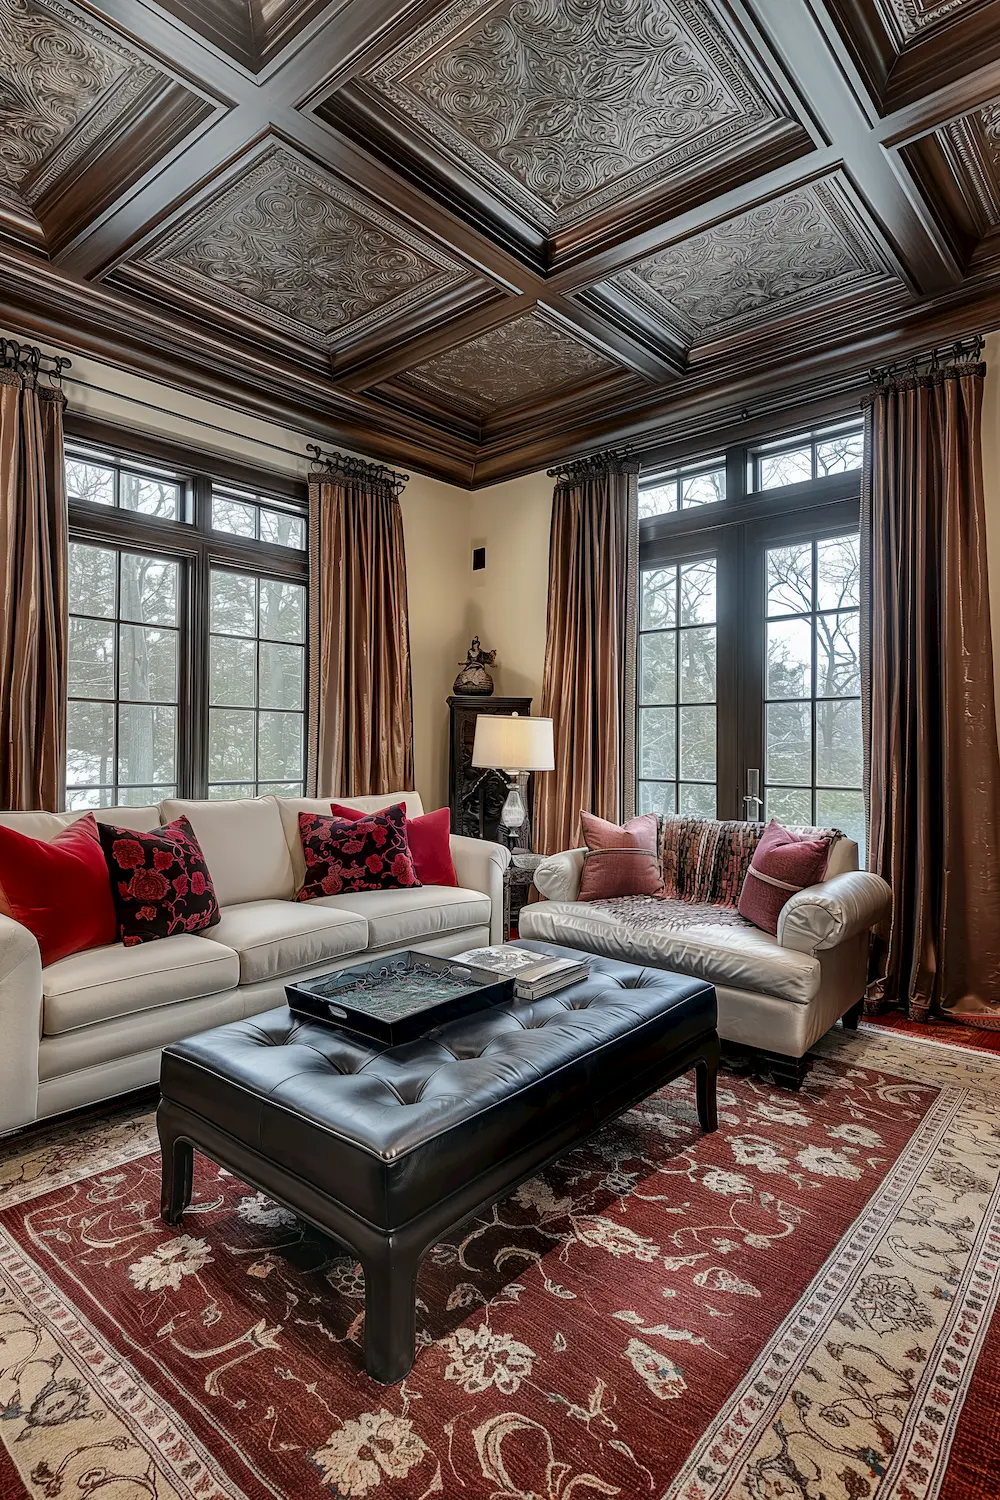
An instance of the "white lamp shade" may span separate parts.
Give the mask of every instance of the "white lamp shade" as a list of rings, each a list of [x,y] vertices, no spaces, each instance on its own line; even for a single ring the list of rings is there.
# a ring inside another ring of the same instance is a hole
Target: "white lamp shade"
[[[554,769],[553,729],[551,718],[491,715],[479,715],[477,719],[472,760],[473,767],[502,769],[512,771],[541,771]]]

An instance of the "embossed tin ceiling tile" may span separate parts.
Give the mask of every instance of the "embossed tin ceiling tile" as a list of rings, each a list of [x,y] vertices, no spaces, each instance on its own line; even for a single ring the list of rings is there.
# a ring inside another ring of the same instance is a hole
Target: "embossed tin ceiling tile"
[[[334,348],[338,343],[470,279],[467,270],[339,180],[277,145],[266,151],[237,181],[197,208],[157,246],[138,258],[136,265],[154,270],[160,278],[266,321],[300,339]]]
[[[620,373],[617,364],[536,313],[532,312],[436,355],[404,372],[398,379],[440,398],[442,394],[453,396],[464,406],[482,415],[515,405],[562,387],[573,387],[600,376]]]
[[[611,279],[611,284],[638,302],[692,344],[748,325],[799,302],[822,305],[849,288],[887,279],[892,273],[848,210],[833,181],[806,184],[652,255]]]
[[[2,0],[0,7],[0,189],[30,205],[36,204],[56,179],[74,165],[100,137],[108,132],[157,76],[157,70],[91,17],[63,0]]]
[[[1000,103],[993,103],[948,124],[941,133],[950,153],[953,167],[976,214],[980,229],[984,234],[1000,225]]]
[[[545,229],[558,228],[616,203],[656,179],[710,160],[782,115],[753,77],[749,65],[725,31],[710,0],[454,0],[450,6],[365,75],[363,82]]]
[[[912,40],[932,27],[962,11],[980,4],[980,0],[877,0],[889,30],[902,44]]]

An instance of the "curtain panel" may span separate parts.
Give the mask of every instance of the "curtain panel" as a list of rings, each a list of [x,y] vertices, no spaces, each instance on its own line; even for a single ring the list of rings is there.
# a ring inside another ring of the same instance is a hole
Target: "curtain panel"
[[[936,1008],[953,1020],[1000,1028],[1000,760],[997,744],[981,453],[984,366],[963,366],[887,385],[876,392],[868,409],[868,454],[862,492],[863,618],[869,649],[865,712],[868,731],[869,867],[890,882],[893,896],[889,928],[876,942],[869,1010],[901,1006],[920,1021]]]
[[[68,527],[63,460],[63,392],[38,385],[33,377],[18,369],[0,368],[0,739],[0,808],[15,810],[59,810],[63,807],[68,615]]]
[[[566,467],[555,487],[550,535],[548,612],[541,713],[553,720],[555,771],[536,777],[535,846],[539,853],[554,853],[581,844],[581,809],[616,822],[634,810],[635,661],[637,569],[637,463],[610,455]]]
[[[413,789],[412,698],[405,554],[402,516],[396,486],[386,470],[357,463],[357,472],[339,471],[313,479],[310,485],[310,669],[308,782],[313,796],[353,796]]]

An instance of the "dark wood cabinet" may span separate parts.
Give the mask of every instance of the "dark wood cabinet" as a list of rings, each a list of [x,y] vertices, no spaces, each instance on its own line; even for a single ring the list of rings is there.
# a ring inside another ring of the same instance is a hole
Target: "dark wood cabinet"
[[[504,843],[509,842],[500,823],[500,812],[507,796],[508,782],[501,772],[473,768],[472,759],[476,720],[480,714],[529,716],[532,698],[485,697],[453,695],[449,697],[450,725],[449,799],[452,833]],[[529,776],[528,793],[529,816],[532,805],[533,778]]]

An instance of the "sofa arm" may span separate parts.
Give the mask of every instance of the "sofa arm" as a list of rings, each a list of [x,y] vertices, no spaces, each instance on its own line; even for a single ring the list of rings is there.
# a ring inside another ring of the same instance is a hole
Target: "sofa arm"
[[[843,873],[817,885],[799,891],[790,898],[779,914],[777,940],[781,946],[811,955],[821,950],[833,948],[879,924],[887,914],[891,901],[891,888],[881,877],[867,872],[854,871]]]
[[[533,875],[533,883],[541,895],[552,901],[570,902],[577,901],[582,880],[586,852],[583,848],[563,852],[547,858],[538,866]]]
[[[42,1019],[42,970],[38,943],[28,929],[5,915],[0,914],[0,1134],[34,1121],[37,1111],[38,1058]]]
[[[489,896],[491,901],[490,940],[494,945],[504,941],[504,874],[511,861],[510,849],[499,844],[463,836],[451,835],[450,844],[452,857],[459,885],[464,888],[480,891]]]

